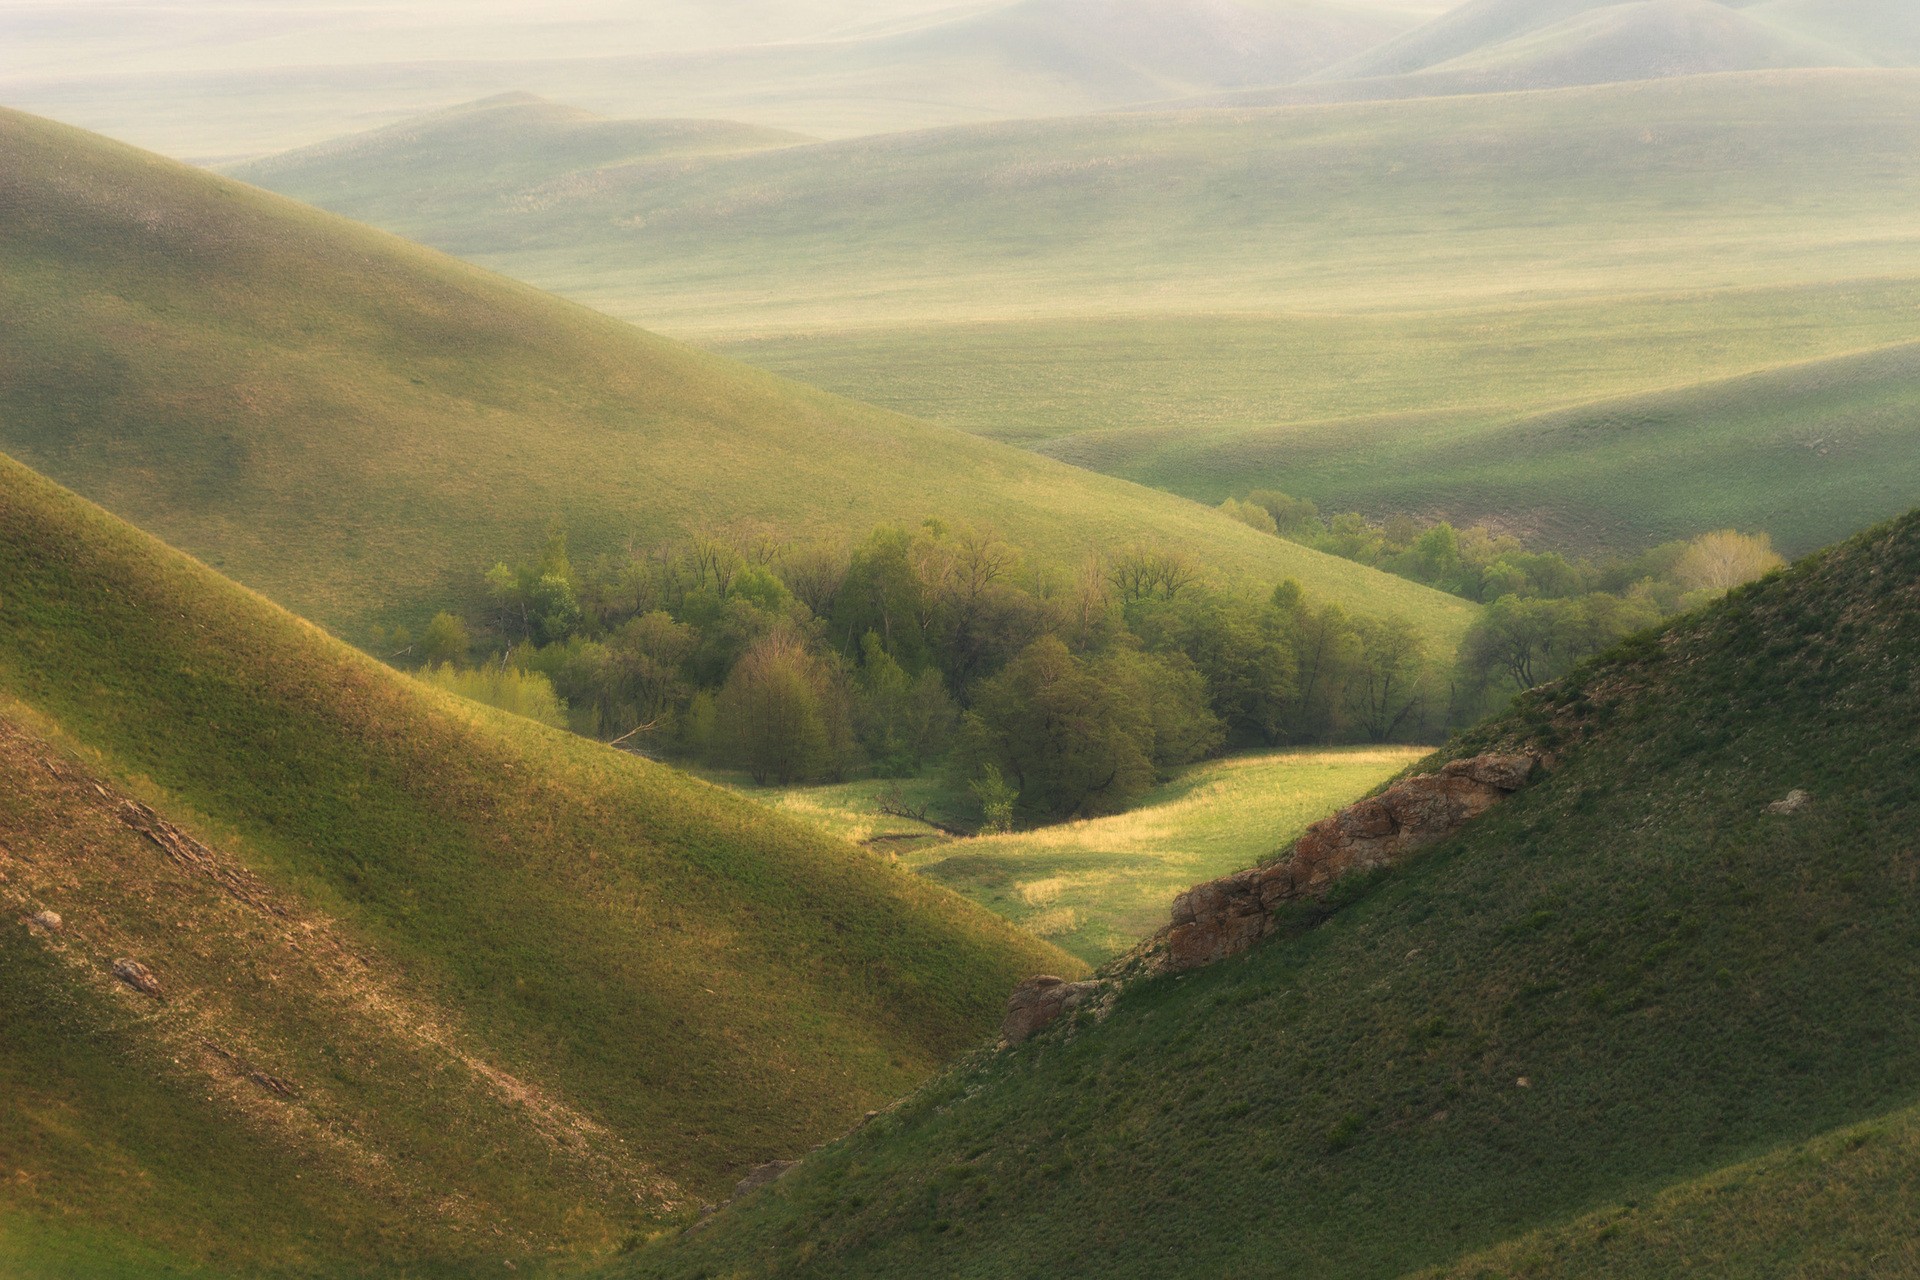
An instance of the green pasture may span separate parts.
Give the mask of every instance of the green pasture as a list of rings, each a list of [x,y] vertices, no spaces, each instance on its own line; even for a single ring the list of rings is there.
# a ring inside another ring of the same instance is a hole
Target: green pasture
[[[1388,746],[1292,750],[1236,756],[1192,766],[1151,792],[1126,813],[999,835],[956,838],[912,814],[952,825],[965,802],[940,779],[875,780],[788,789],[740,787],[785,814],[864,845],[961,894],[1090,963],[1098,964],[1128,949],[1163,925],[1173,896],[1194,884],[1249,866],[1282,851],[1307,825],[1349,803],[1426,754],[1425,748]]]
[[[1172,898],[1186,888],[1282,853],[1307,825],[1338,810],[1422,757],[1425,748],[1358,747],[1283,752],[1230,758],[1193,767],[1124,814],[1022,832],[913,847],[901,855],[907,865],[1091,963],[1098,964],[1130,948],[1164,925]]]

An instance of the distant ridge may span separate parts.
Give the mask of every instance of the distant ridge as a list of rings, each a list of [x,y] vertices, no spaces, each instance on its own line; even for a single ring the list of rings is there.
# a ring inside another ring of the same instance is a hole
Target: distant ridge
[[[1787,30],[1713,0],[1635,0],[1629,3],[1591,4],[1576,0],[1544,8],[1520,5],[1510,0],[1491,0],[1452,11],[1435,22],[1358,59],[1318,72],[1295,84],[1186,99],[1178,105],[1238,107],[1388,99],[1561,88],[1730,72],[1869,65],[1861,55]],[[1563,8],[1569,11],[1555,20],[1542,20]]]

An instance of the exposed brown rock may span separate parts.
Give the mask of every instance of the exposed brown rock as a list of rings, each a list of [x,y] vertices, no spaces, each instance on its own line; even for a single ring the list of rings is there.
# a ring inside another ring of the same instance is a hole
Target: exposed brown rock
[[[1009,1044],[1018,1044],[1083,1002],[1096,990],[1098,984],[1092,981],[1070,982],[1053,975],[1040,975],[1023,981],[1010,996],[1002,1028],[1002,1039]]]
[[[1285,859],[1194,887],[1175,899],[1166,940],[1166,967],[1176,970],[1193,969],[1247,950],[1275,928],[1275,910],[1288,901],[1317,894],[1343,876],[1397,863],[1446,837],[1525,784],[1538,763],[1532,755],[1487,755],[1448,763],[1436,774],[1403,779],[1378,796],[1366,798],[1308,828]]]
[[[151,970],[139,962],[126,958],[119,958],[112,963],[113,976],[141,993],[157,998],[162,996],[161,984]]]
[[[58,933],[64,928],[64,920],[59,913],[49,910],[41,910],[28,917],[29,922],[50,933]]]

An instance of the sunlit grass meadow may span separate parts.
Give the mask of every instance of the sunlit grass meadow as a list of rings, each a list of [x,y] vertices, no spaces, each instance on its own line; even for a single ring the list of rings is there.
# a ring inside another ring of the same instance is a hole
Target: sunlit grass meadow
[[[938,779],[878,780],[784,790],[746,789],[791,816],[900,859],[906,865],[1095,965],[1125,950],[1164,924],[1172,896],[1198,882],[1253,864],[1287,846],[1305,826],[1361,796],[1426,753],[1423,747],[1384,746],[1294,750],[1236,756],[1191,767],[1149,794],[1127,813],[1013,833],[956,839],[912,818],[880,813],[883,799],[941,821],[958,800]]]

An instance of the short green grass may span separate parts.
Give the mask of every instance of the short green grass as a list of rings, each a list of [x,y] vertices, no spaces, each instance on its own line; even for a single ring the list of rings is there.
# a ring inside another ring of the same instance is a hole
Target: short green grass
[[[416,623],[477,593],[486,567],[534,548],[558,522],[581,557],[657,543],[697,528],[763,527],[786,537],[859,537],[885,521],[988,525],[1044,558],[1032,571],[1067,573],[1095,555],[1141,540],[1179,548],[1225,577],[1262,593],[1287,576],[1353,611],[1405,615],[1444,653],[1472,619],[1472,606],[1394,578],[1278,542],[1193,503],[844,400],[664,340],[408,244],[223,179],[17,113],[0,114],[0,182],[9,213],[0,223],[0,447],[346,638],[363,642],[373,624]]]
[[[0,1206],[103,1224],[194,1258],[250,1258],[250,1274],[392,1257],[424,1266],[473,1253],[465,1228],[525,1252],[605,1246],[674,1208],[719,1194],[751,1164],[800,1152],[896,1096],[990,1030],[1013,982],[1075,961],[974,906],[868,853],[674,771],[433,690],[376,663],[7,458],[0,458],[0,693],[8,714],[103,778],[149,800],[264,879],[322,933],[251,919],[222,894],[139,878],[140,839],[112,819],[35,790],[48,782],[32,751],[10,753],[0,805],[9,904],[67,909],[80,946],[139,945],[174,985],[166,1015],[130,1013],[96,958],[91,987],[53,982],[34,937],[7,911],[4,988],[34,1007],[8,1017],[0,1065],[39,1101],[5,1121],[32,1131],[7,1140]],[[170,1077],[201,1034],[230,1040],[293,1078],[317,1125],[248,1136],[245,1120]],[[451,1050],[424,1051],[397,1031],[425,1018],[510,1075],[588,1126],[579,1145],[547,1149]],[[336,936],[373,989],[387,982],[428,1013],[372,1020],[305,971],[317,938]],[[620,1172],[613,1185],[580,1176],[598,1158]]]
[[[1172,897],[1189,886],[1269,858],[1284,849],[1309,824],[1357,798],[1425,755],[1425,749],[1394,746],[1289,751],[1235,757],[1193,767],[1148,795],[1129,813],[1028,831],[910,848],[901,855],[907,865],[1091,963],[1107,961],[1165,925]]]
[[[1564,1274],[1616,1275],[1586,1216],[1679,1202],[1680,1229],[1621,1227],[1627,1274],[1899,1274],[1917,1244],[1911,1207],[1885,1203],[1911,1165],[1895,1114],[1920,1099],[1920,855],[1914,844],[1913,725],[1920,720],[1920,514],[1766,579],[1547,688],[1445,749],[1451,756],[1527,743],[1557,754],[1554,772],[1401,870],[1349,883],[1250,954],[1191,974],[1136,981],[1102,1019],[1089,1015],[1006,1053],[974,1055],[907,1103],[704,1226],[613,1269],[626,1276],[1107,1276],[1296,1274],[1384,1278],[1459,1263],[1463,1274],[1556,1274],[1550,1250],[1563,1241],[1586,1260]],[[1810,1213],[1770,1168],[1817,1196],[1858,1185],[1858,1206]],[[1887,1140],[1851,1162],[1846,1129],[1885,1118]],[[1797,814],[1767,810],[1796,787],[1814,796]]]
[[[1462,524],[1483,520],[1577,551],[1626,550],[1723,526],[1768,530],[1791,553],[1806,553],[1911,502],[1920,441],[1908,427],[1920,399],[1912,342],[1920,332],[1920,282],[1885,280],[1377,316],[1170,317],[984,324],[785,336],[724,344],[725,352],[857,398],[1023,445],[1077,464],[1211,502],[1264,487],[1311,497],[1328,509],[1444,516]]]
[[[1421,1274],[1416,1280],[1576,1280],[1581,1277],[1630,1280],[1693,1276],[1708,1272],[1746,1277],[1850,1277],[1910,1275],[1920,1270],[1920,1203],[1911,1192],[1920,1177],[1920,1113],[1908,1108],[1788,1146],[1645,1199],[1617,1204]]]
[[[900,860],[903,865],[971,899],[1093,965],[1113,958],[1164,925],[1172,896],[1194,884],[1260,861],[1283,849],[1309,824],[1365,793],[1427,753],[1425,748],[1388,746],[1291,750],[1241,755],[1190,766],[1148,794],[1124,814],[1005,834],[957,838],[909,815],[919,812],[950,825],[963,800],[942,779],[868,780],[811,787],[742,789],[784,813]]]

